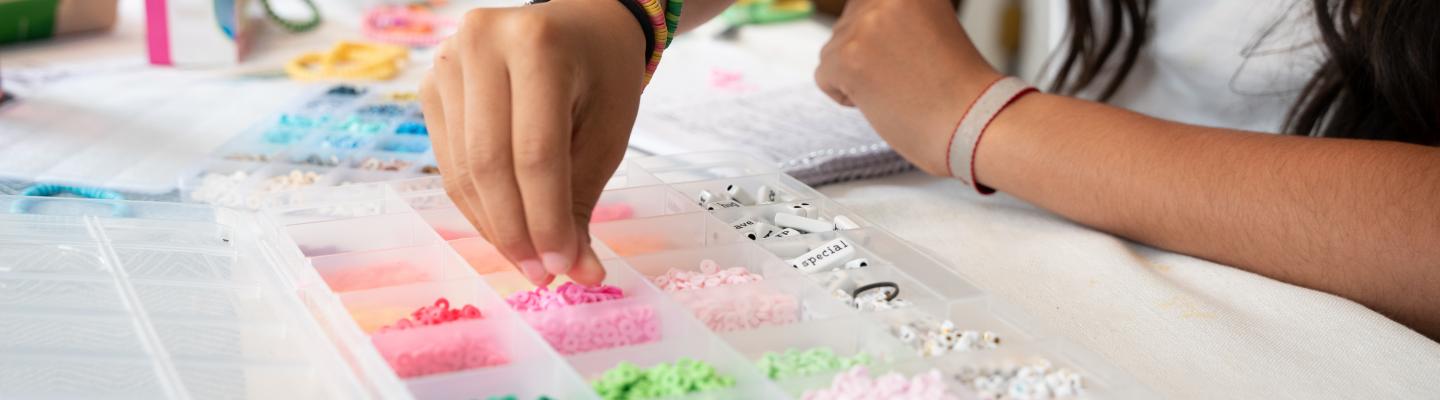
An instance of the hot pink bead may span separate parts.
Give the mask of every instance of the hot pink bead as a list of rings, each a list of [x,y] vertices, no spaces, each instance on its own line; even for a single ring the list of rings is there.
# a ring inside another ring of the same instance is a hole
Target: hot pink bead
[[[436,325],[463,319],[479,319],[484,317],[477,308],[472,305],[464,305],[465,311],[449,309],[450,304],[448,300],[442,297],[431,306],[424,306],[412,312],[410,319],[402,319],[393,324],[380,328],[377,332],[383,332],[408,329],[424,326]]]

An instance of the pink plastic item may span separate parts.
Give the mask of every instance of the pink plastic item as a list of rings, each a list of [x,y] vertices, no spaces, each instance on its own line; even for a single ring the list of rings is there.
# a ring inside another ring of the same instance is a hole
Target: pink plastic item
[[[479,309],[472,305],[466,305],[459,309],[451,309],[448,299],[441,297],[433,305],[421,307],[412,313],[410,318],[398,320],[395,324],[380,328],[376,333],[383,333],[389,331],[409,329],[424,326],[435,325],[465,319],[479,319],[483,318]]]
[[[544,288],[512,294],[507,301],[554,349],[563,354],[573,354],[615,347],[651,342],[660,339],[660,329],[655,309],[651,305],[630,301],[617,306],[599,306],[576,310],[566,309],[572,306],[605,302],[623,298],[623,291],[617,287],[608,285],[588,287],[567,281],[552,291]]]
[[[660,330],[656,312],[651,305],[633,303],[617,307],[580,310],[561,310],[544,313],[528,313],[521,316],[557,351],[565,355],[650,342],[660,339]]]
[[[389,43],[413,46],[431,46],[440,42],[452,32],[456,25],[455,21],[435,14],[423,8],[400,6],[380,6],[371,9],[365,15],[362,22],[362,33],[370,39]]]
[[[360,267],[328,268],[319,272],[321,276],[334,292],[342,292],[360,290],[432,280],[431,273],[410,264],[402,262],[393,262]]]
[[[633,217],[633,209],[629,204],[623,203],[617,203],[608,205],[598,205],[593,209],[590,222],[593,223],[599,223],[612,221],[629,219]]]
[[[371,334],[371,340],[381,355],[400,377],[407,378],[500,365],[510,362],[498,334],[492,332],[493,327],[483,320],[470,320],[401,330],[393,330]]]
[[[623,298],[623,291],[618,287],[607,285],[588,287],[570,282],[566,282],[558,287],[553,291],[543,287],[531,291],[517,292],[511,295],[506,300],[514,310],[524,312],[549,310],[579,304],[586,304]]]
[[[769,325],[781,325],[800,321],[800,307],[798,299],[793,295],[764,287],[736,290],[703,290],[674,292],[674,298],[691,310],[694,315],[710,329],[717,332],[724,332],[751,329]]]
[[[901,373],[892,373],[873,379],[869,376],[869,370],[864,366],[857,366],[834,377],[831,388],[806,391],[802,396],[803,400],[841,399],[852,400],[879,400],[898,399],[921,400],[954,400],[959,398],[949,392],[939,371],[934,369],[908,380]]]
[[[752,273],[743,267],[733,267],[721,270],[715,261],[707,259],[700,262],[699,272],[672,268],[660,275],[649,278],[661,290],[669,292],[702,289],[763,281],[764,276]]]

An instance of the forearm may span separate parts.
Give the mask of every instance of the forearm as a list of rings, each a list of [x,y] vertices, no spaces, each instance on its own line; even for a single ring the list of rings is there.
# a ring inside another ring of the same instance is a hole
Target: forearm
[[[976,176],[982,182],[1084,224],[1152,245],[1228,264],[1280,280],[1353,299],[1435,338],[1440,332],[1440,282],[1440,149],[1389,142],[1321,139],[1250,133],[1193,126],[1155,119],[1114,107],[1058,96],[1037,94],[1023,98],[998,116],[985,135],[977,153]]]

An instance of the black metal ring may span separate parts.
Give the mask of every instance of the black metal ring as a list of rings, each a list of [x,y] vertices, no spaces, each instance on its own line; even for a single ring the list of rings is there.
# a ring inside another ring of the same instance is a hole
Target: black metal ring
[[[898,296],[900,290],[897,283],[891,282],[877,282],[864,285],[857,288],[852,292],[852,298],[857,300],[860,295],[865,292],[871,290],[888,287],[894,289],[885,299],[887,302],[892,300]]]

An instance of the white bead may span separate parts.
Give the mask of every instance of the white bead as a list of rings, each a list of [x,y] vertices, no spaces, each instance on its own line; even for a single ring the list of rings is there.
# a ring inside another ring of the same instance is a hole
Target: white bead
[[[814,205],[810,203],[798,203],[781,210],[782,212],[809,218],[815,218],[818,211]],[[831,225],[833,230],[833,222]]]
[[[747,233],[745,235],[752,240],[755,240],[768,237],[774,233],[777,229],[775,226],[762,222],[757,221],[756,225]]]
[[[715,202],[730,200],[728,196],[723,192],[720,194],[713,193],[708,190],[701,190],[698,196],[698,204],[702,206]]]
[[[835,230],[845,230],[858,229],[861,227],[851,219],[846,216],[842,215],[838,215],[833,218],[833,225]]]
[[[823,221],[797,215],[782,213],[777,213],[774,218],[774,223],[778,226],[786,228],[792,228],[809,233],[824,232],[828,232],[834,230],[834,225]]]
[[[724,209],[735,208],[739,208],[744,206],[739,203],[728,199],[724,199],[726,200],[713,201],[702,205],[709,211],[715,211]]]
[[[867,258],[857,258],[846,263],[844,266],[845,269],[857,269],[862,268],[870,266]]]
[[[746,217],[743,217],[728,224],[736,231],[743,234],[752,232],[761,222],[755,219]],[[756,239],[752,237],[751,240]]]
[[[742,188],[736,185],[727,185],[727,191],[731,199],[746,205],[754,205],[757,203],[755,198]]]
[[[900,325],[896,330],[896,335],[898,339],[905,343],[910,343],[915,340],[917,335],[914,328],[907,325]]]
[[[854,246],[845,238],[837,238],[790,261],[792,266],[804,273],[813,273],[831,270],[853,257],[856,251]]]
[[[777,193],[767,185],[761,185],[757,190],[757,204],[770,204],[777,201]]]
[[[803,232],[790,228],[785,228],[775,232],[767,238],[783,238],[793,236],[798,236],[803,234]]]

